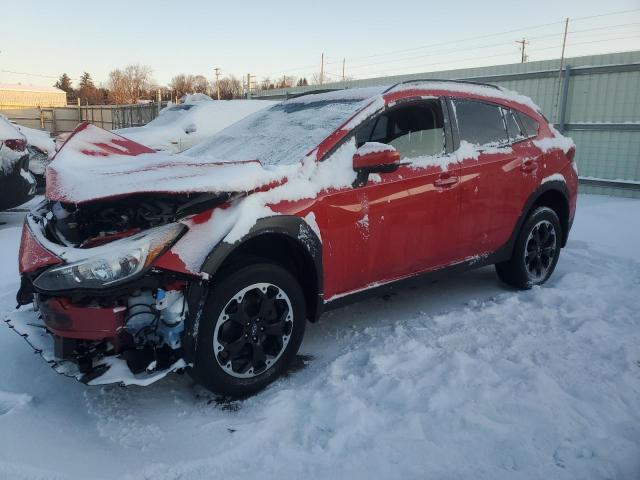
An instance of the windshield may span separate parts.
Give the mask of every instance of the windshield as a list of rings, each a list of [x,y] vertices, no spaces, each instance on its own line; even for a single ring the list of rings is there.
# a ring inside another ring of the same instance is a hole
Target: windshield
[[[258,160],[264,165],[282,165],[295,163],[301,159],[368,102],[362,99],[330,99],[306,100],[302,97],[278,104],[268,109],[256,113],[228,127],[204,142],[187,151],[187,155],[208,157],[225,161]]]

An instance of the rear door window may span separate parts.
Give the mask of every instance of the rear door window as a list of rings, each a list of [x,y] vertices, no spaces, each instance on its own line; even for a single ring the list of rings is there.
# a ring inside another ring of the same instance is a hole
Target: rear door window
[[[510,141],[513,142],[519,141],[527,137],[523,131],[518,122],[513,111],[506,109],[502,109]]]
[[[457,120],[460,139],[475,145],[486,145],[490,146],[506,144],[509,140],[506,126],[500,106],[477,101],[458,99],[453,99],[454,112]]]

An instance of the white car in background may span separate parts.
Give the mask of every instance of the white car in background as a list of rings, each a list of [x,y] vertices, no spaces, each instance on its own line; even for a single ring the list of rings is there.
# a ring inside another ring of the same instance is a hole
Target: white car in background
[[[262,100],[225,100],[215,101],[203,94],[186,95],[182,104],[171,104],[162,110],[159,116],[144,126],[112,130],[117,134],[156,150],[178,153],[190,148],[221,130],[253,113],[273,105],[278,102]]]

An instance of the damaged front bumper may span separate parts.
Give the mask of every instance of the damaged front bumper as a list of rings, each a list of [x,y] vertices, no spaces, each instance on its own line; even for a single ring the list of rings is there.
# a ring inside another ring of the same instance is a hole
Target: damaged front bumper
[[[111,354],[107,351],[102,352],[96,351],[86,353],[82,356],[62,358],[64,353],[60,351],[65,349],[65,338],[56,336],[49,331],[42,318],[37,318],[33,310],[29,307],[23,307],[5,320],[6,325],[20,336],[31,346],[35,353],[39,354],[57,373],[72,378],[89,385],[117,384],[146,386],[163,378],[170,373],[184,369],[189,365],[181,358],[162,368],[158,368],[156,363],[141,372],[133,373],[129,367],[126,358]]]
[[[127,385],[148,385],[173,372],[190,366],[184,352],[190,350],[189,338],[184,342],[186,320],[190,311],[186,296],[190,285],[201,283],[201,278],[179,271],[157,267],[153,261],[130,277],[101,288],[84,288],[81,283],[76,288],[43,289],[44,282],[37,281],[54,272],[73,270],[68,275],[73,279],[79,278],[95,261],[86,262],[78,258],[107,250],[107,254],[120,253],[120,242],[125,246],[130,243],[126,237],[95,248],[79,248],[54,243],[47,235],[43,225],[43,217],[29,213],[24,226],[19,259],[21,286],[17,296],[19,309],[5,320],[6,324],[23,338],[57,372],[90,385],[116,383]],[[172,243],[166,242],[154,259],[159,260]],[[98,262],[96,269],[103,268],[103,263]],[[66,287],[70,280],[60,283]],[[169,262],[165,261],[160,263],[165,267]],[[57,285],[50,281],[46,285]]]

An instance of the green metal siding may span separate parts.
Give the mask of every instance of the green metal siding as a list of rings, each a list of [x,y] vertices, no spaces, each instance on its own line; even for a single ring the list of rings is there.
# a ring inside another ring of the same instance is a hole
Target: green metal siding
[[[577,161],[581,177],[638,182],[638,185],[606,186],[583,185],[580,191],[640,198],[640,51],[618,53],[570,58],[565,59],[564,65],[569,68],[568,87],[565,109],[565,134],[573,138],[577,146]],[[353,88],[378,85],[391,85],[398,82],[415,79],[470,79],[488,82],[530,96],[538,105],[550,121],[557,124],[560,120],[562,80],[559,74],[560,59],[535,62],[384,77],[326,84],[324,88]],[[316,85],[254,92],[253,97],[265,98],[305,92],[320,88]],[[595,71],[585,69],[598,66],[608,67]]]

